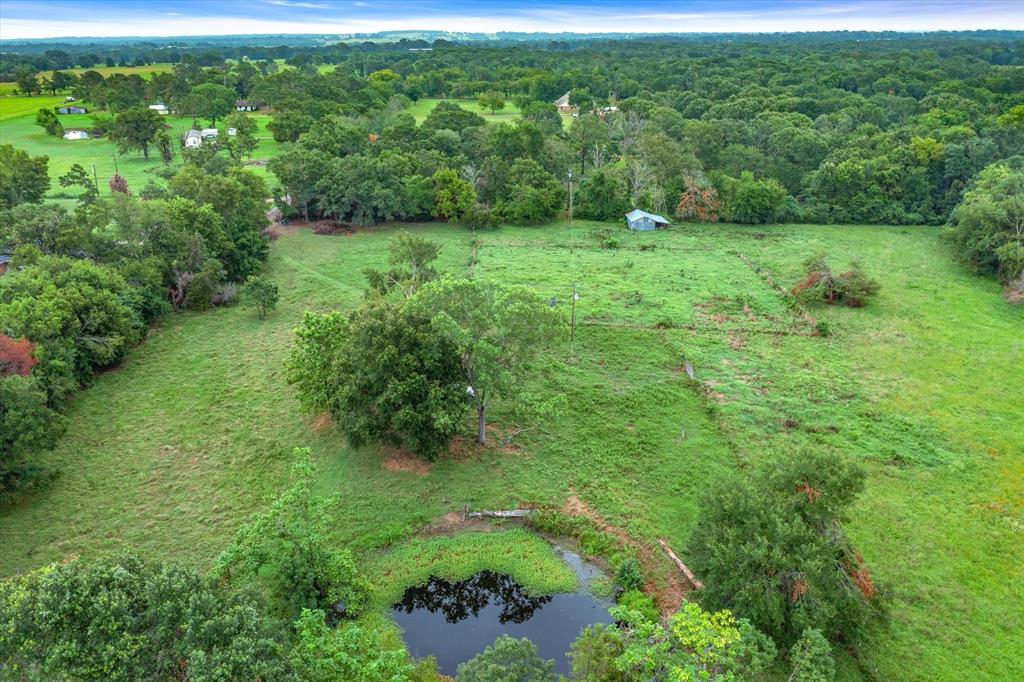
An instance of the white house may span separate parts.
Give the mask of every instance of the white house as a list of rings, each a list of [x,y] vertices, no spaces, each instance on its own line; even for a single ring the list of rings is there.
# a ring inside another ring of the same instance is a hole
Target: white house
[[[168,107],[162,103],[157,103],[155,104],[149,105],[148,109],[155,111],[161,115],[168,115],[169,111]]]
[[[200,131],[200,135],[202,139],[210,138],[214,138],[218,137],[219,133],[218,129],[214,128],[205,128]]]
[[[237,134],[237,129],[232,127],[228,128],[227,129],[227,135],[232,136],[236,136]]]
[[[241,112],[254,112],[259,110],[260,103],[253,101],[238,99],[235,104],[235,110]]]
[[[73,129],[69,130],[66,130],[63,136],[63,138],[67,140],[71,140],[88,139],[89,135],[85,130],[77,129]]]
[[[197,148],[201,146],[202,142],[201,132],[195,129],[190,129],[186,134],[184,140],[184,146],[187,148]]]

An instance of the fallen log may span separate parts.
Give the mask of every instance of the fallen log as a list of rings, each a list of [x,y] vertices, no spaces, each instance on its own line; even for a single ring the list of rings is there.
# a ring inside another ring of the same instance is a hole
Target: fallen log
[[[517,510],[482,511],[465,513],[467,518],[521,518],[530,515],[535,510],[527,509],[515,509]]]
[[[659,538],[658,541],[661,546],[668,556],[676,565],[695,589],[699,589],[703,588],[703,584],[697,579],[691,571],[678,557],[664,540]]]

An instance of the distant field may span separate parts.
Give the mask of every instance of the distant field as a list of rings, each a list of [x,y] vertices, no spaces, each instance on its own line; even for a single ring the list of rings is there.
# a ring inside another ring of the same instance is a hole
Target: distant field
[[[153,73],[161,73],[171,71],[174,65],[165,63],[144,66],[108,67],[104,66],[88,68],[76,68],[65,71],[79,75],[85,71],[94,70],[106,77],[115,73],[140,74],[144,80],[149,80]],[[17,85],[12,82],[0,82],[0,107],[3,103],[4,96],[13,95]],[[48,78],[52,75],[52,71],[39,72],[39,76]],[[31,99],[41,99],[42,96],[30,98]],[[59,99],[63,101],[64,94]]]
[[[4,93],[2,86],[6,86],[14,84],[1,84],[0,89],[0,121],[5,121],[28,115],[33,119],[37,111],[42,108],[49,108],[65,102],[65,95],[50,96],[46,95],[34,96],[24,96],[8,94],[11,88],[7,88],[7,93]],[[0,130],[0,139],[3,139],[3,143],[12,143],[7,137],[6,127]]]
[[[133,191],[139,191],[150,179],[162,182],[153,172],[164,164],[156,151],[152,149],[148,160],[139,152],[120,155],[112,142],[106,139],[70,140],[48,135],[35,123],[34,114],[40,107],[62,102],[64,98],[20,97],[0,97],[0,143],[11,144],[33,156],[49,156],[49,168],[52,184],[48,199],[71,204],[78,191],[65,189],[58,184],[57,178],[68,170],[73,163],[81,164],[91,175],[94,164],[102,193],[107,193],[107,182],[117,169],[126,180]],[[264,160],[271,158],[276,152],[277,144],[265,127],[271,117],[265,114],[250,114],[257,122],[259,143],[253,159]],[[190,117],[167,116],[163,119],[170,125],[172,137],[175,142],[175,165],[180,164],[180,147],[176,141],[193,125]],[[83,115],[64,115],[59,118],[66,128],[88,128],[92,122],[92,113]],[[9,117],[7,107],[9,102],[16,102],[24,111]],[[261,175],[267,176],[265,167],[255,166],[251,170]]]
[[[510,122],[520,119],[520,113],[512,102],[507,101],[505,108],[496,114],[492,114],[488,111],[481,109],[475,99],[457,99],[423,98],[413,103],[405,112],[413,115],[417,123],[421,123],[427,116],[439,103],[444,101],[456,103],[461,107],[480,115],[489,123]]]

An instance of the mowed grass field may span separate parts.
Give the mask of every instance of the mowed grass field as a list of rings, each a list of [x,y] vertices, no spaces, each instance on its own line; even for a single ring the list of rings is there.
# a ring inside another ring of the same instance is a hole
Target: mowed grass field
[[[831,445],[865,462],[869,483],[849,522],[849,532],[890,601],[890,627],[871,634],[858,659],[841,657],[840,679],[997,680],[1024,666],[1024,563],[1024,411],[1019,394],[1024,364],[1024,309],[1007,306],[994,282],[972,276],[952,261],[933,228],[833,226],[705,226],[644,234],[579,221],[534,228],[506,228],[477,234],[475,276],[526,285],[566,310],[574,280],[580,289],[576,343],[557,346],[523,392],[525,398],[558,399],[555,410],[512,448],[475,449],[462,443],[431,467],[416,471],[382,448],[351,449],[333,428],[301,410],[282,368],[304,310],[352,309],[364,291],[363,268],[385,266],[393,225],[336,238],[299,231],[274,241],[267,272],[281,288],[282,302],[265,323],[242,307],[168,316],[121,367],[100,376],[69,407],[70,430],[58,449],[42,458],[61,473],[48,489],[0,509],[0,574],[7,575],[56,561],[135,548],[148,555],[209,566],[241,523],[286,487],[292,448],[311,447],[323,490],[342,494],[332,528],[338,542],[367,553],[367,568],[395,565],[377,551],[391,546],[420,558],[430,547],[408,542],[418,529],[462,508],[506,508],[526,504],[559,506],[574,494],[607,519],[645,542],[664,537],[686,559],[686,541],[710,481],[747,463],[795,448]],[[882,284],[878,299],[862,310],[813,306],[809,312],[832,328],[832,336],[819,337],[765,280],[766,273],[787,284],[799,278],[801,260],[824,247],[839,267],[858,258]],[[472,259],[472,234],[454,225],[406,226],[442,244],[440,270],[464,273]],[[591,232],[602,226],[620,230],[621,249],[602,249]],[[527,425],[503,403],[494,410],[496,426]],[[480,560],[468,555],[449,571],[478,570]],[[393,590],[400,581],[390,568],[380,589]],[[682,371],[686,360],[694,367],[696,383]]]
[[[517,107],[510,101],[506,101],[505,108],[495,113],[480,108],[477,100],[456,98],[449,99],[433,98],[422,98],[414,102],[412,106],[404,110],[404,113],[412,114],[418,123],[422,123],[430,112],[441,102],[449,102],[457,104],[462,108],[482,116],[488,123],[513,122],[521,118]]]

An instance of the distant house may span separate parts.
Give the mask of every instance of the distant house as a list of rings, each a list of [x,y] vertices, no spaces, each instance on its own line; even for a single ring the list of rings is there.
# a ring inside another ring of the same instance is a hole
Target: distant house
[[[4,274],[8,271],[10,262],[12,258],[10,254],[0,254],[0,275]]]
[[[66,96],[64,101],[67,102],[74,102],[75,100],[76,99],[72,96]]]
[[[574,114],[578,113],[578,107],[570,105],[569,102],[570,92],[567,92],[557,99],[554,103],[560,114]]]
[[[187,148],[197,148],[201,146],[202,142],[202,136],[199,130],[194,129],[190,129],[186,134],[184,138],[184,146]]]
[[[162,103],[157,103],[155,104],[149,105],[148,109],[155,111],[161,115],[168,115],[169,111],[168,107]]]
[[[597,113],[600,118],[604,118],[605,116],[610,114],[617,113],[619,110],[617,106],[605,106],[607,107],[602,107],[597,110]]]
[[[77,106],[66,106],[57,108],[57,114],[83,114],[87,113],[87,109],[85,107]]]
[[[236,136],[237,134],[237,129],[232,127],[228,127],[226,131],[228,136]]]
[[[218,137],[219,133],[218,129],[214,128],[205,128],[200,131],[200,135],[202,139],[213,138]]]
[[[670,222],[661,216],[643,211],[635,208],[634,210],[626,214],[625,219],[630,230],[643,231],[652,231],[660,227],[670,226]]]
[[[68,129],[63,133],[63,138],[67,140],[73,140],[88,139],[89,135],[87,131],[79,129]]]
[[[253,112],[258,111],[260,107],[259,103],[252,101],[238,99],[240,100],[236,100],[235,107],[236,111]]]

